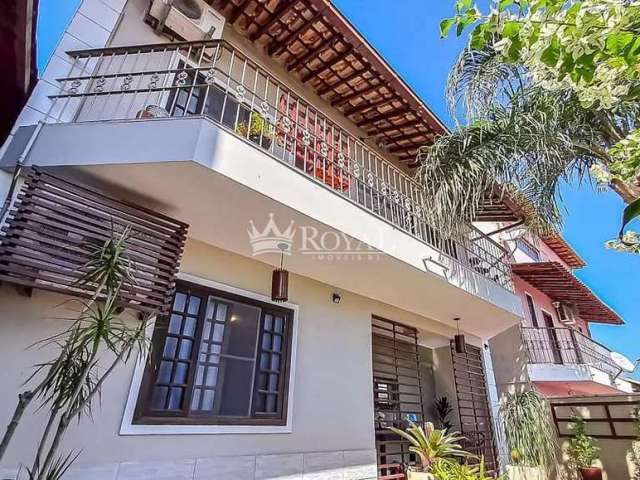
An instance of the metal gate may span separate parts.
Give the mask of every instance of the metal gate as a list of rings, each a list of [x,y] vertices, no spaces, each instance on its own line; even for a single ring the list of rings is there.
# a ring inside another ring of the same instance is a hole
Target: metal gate
[[[467,344],[465,353],[456,353],[453,340],[451,343],[451,349],[461,433],[466,439],[463,444],[464,449],[478,456],[484,456],[486,468],[490,471],[496,471],[498,467],[495,446],[493,426],[491,417],[482,352],[480,348]]]
[[[407,426],[407,421],[424,422],[424,414],[420,376],[420,363],[416,329],[379,317],[372,317],[373,386],[375,434],[379,479],[387,480],[405,478],[403,464],[409,464],[416,461],[415,456],[409,452],[409,442],[387,429],[392,426],[403,428]]]

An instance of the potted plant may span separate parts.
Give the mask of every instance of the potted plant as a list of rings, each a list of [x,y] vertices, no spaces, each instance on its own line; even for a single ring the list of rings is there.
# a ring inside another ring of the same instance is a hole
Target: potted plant
[[[409,441],[411,445],[408,450],[416,455],[420,459],[420,463],[417,467],[408,467],[407,480],[432,480],[436,478],[432,471],[440,461],[448,461],[470,457],[469,453],[462,450],[460,442],[464,438],[454,433],[449,434],[445,429],[440,430],[435,429],[433,423],[427,421],[423,427],[409,421],[409,427],[405,430],[392,427],[389,429]]]
[[[474,465],[465,464],[455,460],[438,460],[434,465],[432,469],[433,478],[437,480],[501,480],[505,478],[501,476],[496,477],[485,470],[484,457],[480,457],[479,463]]]
[[[274,126],[258,112],[252,111],[248,122],[244,121],[240,122],[236,125],[235,131],[241,136],[250,140],[266,149],[270,148],[275,132]]]
[[[586,434],[586,427],[584,419],[575,416],[573,420],[574,428],[573,435],[569,443],[568,453],[574,462],[583,480],[602,480],[602,472],[601,468],[592,466],[596,459],[597,460],[600,449],[597,445],[596,439]]]
[[[511,453],[511,464],[506,467],[510,480],[541,480],[546,478],[546,473],[554,466],[556,459],[556,437],[549,407],[545,399],[536,392],[531,390],[507,395],[502,401],[500,407],[500,414],[504,428],[506,441]]]
[[[445,395],[440,397],[436,398],[433,405],[440,427],[446,430],[450,430],[452,427],[451,421],[449,419],[450,414],[454,411],[447,397]]]

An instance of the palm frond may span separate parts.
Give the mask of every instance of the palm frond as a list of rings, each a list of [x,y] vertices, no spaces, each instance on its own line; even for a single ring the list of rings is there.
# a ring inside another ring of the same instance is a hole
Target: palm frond
[[[508,191],[518,192],[518,197],[538,214],[530,220],[530,226],[542,230],[552,226],[559,227],[561,219],[557,186],[564,180],[585,178],[590,166],[599,159],[598,147],[603,141],[588,112],[581,111],[575,98],[565,92],[549,92],[533,86],[517,93],[507,105],[494,104],[484,118],[441,137],[432,145],[422,149],[419,155],[421,166],[418,174],[426,188],[426,195],[424,209],[427,221],[448,235],[454,235],[474,220],[489,191],[493,190],[497,185]]]
[[[468,46],[461,52],[448,77],[446,88],[446,97],[450,113],[456,119],[460,110],[464,113],[466,120],[470,121],[480,118],[484,118],[496,101],[500,102],[521,88],[526,84],[525,73],[522,69],[515,65],[504,62],[494,49],[489,48],[480,52]]]
[[[508,395],[502,402],[500,406],[500,415],[504,425],[507,444],[511,450],[516,452],[524,465],[534,467],[538,466],[550,469],[555,464],[556,454],[555,429],[551,421],[551,414],[547,401],[534,391],[525,391]]]

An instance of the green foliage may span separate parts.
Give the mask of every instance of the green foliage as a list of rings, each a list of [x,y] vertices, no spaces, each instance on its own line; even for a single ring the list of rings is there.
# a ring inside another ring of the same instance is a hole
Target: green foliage
[[[439,423],[442,428],[448,431],[453,427],[449,419],[449,417],[453,411],[453,408],[450,403],[446,396],[442,396],[435,399],[434,404],[434,409]]]
[[[599,453],[600,449],[597,445],[596,440],[586,434],[586,427],[584,419],[578,417],[574,417],[573,422],[574,427],[573,434],[569,444],[568,452],[578,468],[587,468],[592,466],[595,460],[599,458]]]
[[[554,465],[556,457],[555,431],[551,421],[551,412],[545,399],[533,390],[508,395],[500,404],[500,416],[504,426],[507,443],[512,452],[512,459],[521,465],[549,469]]]
[[[422,149],[420,158],[425,166],[423,177],[428,186],[427,207],[441,208],[438,201],[446,201],[442,211],[453,208],[450,215],[436,214],[430,220],[445,230],[470,221],[482,199],[480,190],[502,185],[508,192],[520,191],[524,201],[538,213],[541,224],[559,226],[557,185],[564,180],[589,178],[589,168],[595,167],[593,178],[617,193],[629,204],[640,196],[640,133],[638,126],[640,107],[640,0],[493,0],[485,13],[473,1],[459,0],[455,4],[455,16],[441,21],[441,34],[446,37],[454,27],[458,36],[467,28],[471,29],[469,43],[449,77],[448,97],[452,112],[457,112],[460,102],[464,106],[469,124],[442,138],[431,148]],[[640,215],[636,208],[629,208],[625,215],[625,223]],[[540,105],[539,100],[546,97],[548,102]]]
[[[65,474],[79,456],[81,452],[74,453],[70,452],[65,456],[61,456],[51,463],[50,467],[44,472],[38,472],[36,468],[35,470],[27,468],[28,480],[36,480],[40,478],[44,480],[60,480]]]
[[[443,430],[435,429],[431,422],[425,423],[424,428],[410,421],[409,427],[405,430],[392,427],[390,429],[410,442],[409,451],[417,455],[420,459],[423,472],[428,472],[432,469],[435,463],[440,460],[449,460],[453,458],[465,458],[471,456],[461,448],[460,441],[464,438],[454,433],[450,434]]]
[[[236,127],[236,132],[244,137],[253,138],[257,138],[261,136],[265,138],[272,138],[274,135],[275,129],[273,125],[259,113],[252,111],[250,115],[250,119],[247,126],[247,122],[239,122]]]
[[[440,460],[435,463],[431,472],[435,480],[500,480],[501,476],[496,479],[485,471],[484,458],[482,457],[478,465],[471,465],[463,464],[457,461],[447,460]]]
[[[88,260],[81,269],[82,274],[75,283],[87,287],[92,287],[101,293],[104,288],[115,293],[125,284],[133,285],[134,281],[132,275],[133,265],[127,254],[127,242],[131,236],[131,230],[128,226],[120,232],[115,231],[112,224],[110,237],[102,242],[95,240],[86,243],[82,246],[87,252]]]
[[[536,81],[542,82],[550,89],[572,88],[585,106],[596,104],[602,108],[609,108],[619,101],[624,101],[638,95],[636,89],[640,75],[638,67],[640,57],[640,2],[634,0],[627,2],[604,0],[519,0],[501,0],[493,3],[491,12],[481,14],[475,2],[456,2],[456,15],[441,22],[448,27],[440,31],[445,37],[453,26],[463,29],[472,26],[471,43],[478,49],[490,44],[496,47],[505,61],[524,65]]]

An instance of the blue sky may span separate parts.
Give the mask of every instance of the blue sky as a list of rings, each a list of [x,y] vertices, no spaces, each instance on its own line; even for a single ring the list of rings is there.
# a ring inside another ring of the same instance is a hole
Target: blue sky
[[[438,23],[452,12],[453,0],[397,0],[393,3],[386,0],[332,0],[371,43],[405,79],[443,121],[451,123],[443,98],[444,88],[448,71],[464,44],[464,39],[451,38],[444,40],[439,39]],[[640,256],[618,253],[604,249],[603,243],[615,235],[619,227],[619,219],[624,204],[614,193],[597,193],[588,185],[568,185],[561,191],[566,205],[564,235],[589,265],[575,273],[626,320],[626,325],[621,327],[594,325],[592,331],[596,339],[634,359],[640,356],[640,315],[638,285],[640,266]],[[40,69],[45,65],[80,0],[40,0],[40,17],[38,25],[38,65]]]

